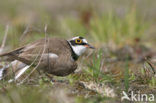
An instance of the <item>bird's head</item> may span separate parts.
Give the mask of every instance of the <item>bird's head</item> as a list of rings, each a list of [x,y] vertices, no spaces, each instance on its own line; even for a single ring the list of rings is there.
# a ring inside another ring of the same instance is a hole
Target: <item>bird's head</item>
[[[71,47],[72,48],[74,53],[78,56],[82,55],[86,50],[88,48],[94,49],[94,47],[89,44],[88,44],[87,40],[82,37],[75,37],[67,41],[70,43]]]

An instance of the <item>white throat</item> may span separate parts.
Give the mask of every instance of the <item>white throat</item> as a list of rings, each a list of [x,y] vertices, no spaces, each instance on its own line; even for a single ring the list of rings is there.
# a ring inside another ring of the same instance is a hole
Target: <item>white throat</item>
[[[82,45],[79,45],[75,46],[71,46],[73,50],[76,55],[80,56],[86,51],[86,47]]]

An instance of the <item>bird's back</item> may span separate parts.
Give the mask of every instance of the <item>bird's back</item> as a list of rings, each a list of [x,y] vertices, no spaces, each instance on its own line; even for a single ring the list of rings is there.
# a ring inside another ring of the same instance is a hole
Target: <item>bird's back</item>
[[[27,45],[19,48],[7,53],[1,54],[0,56],[8,56],[10,59],[7,60],[14,60],[16,59],[25,63],[28,64],[34,61],[34,59],[38,56],[39,58],[42,54],[46,54],[51,53],[58,55],[57,56],[63,55],[66,56],[71,57],[72,54],[71,49],[67,41],[68,40],[57,38],[50,38],[46,39],[41,39]]]

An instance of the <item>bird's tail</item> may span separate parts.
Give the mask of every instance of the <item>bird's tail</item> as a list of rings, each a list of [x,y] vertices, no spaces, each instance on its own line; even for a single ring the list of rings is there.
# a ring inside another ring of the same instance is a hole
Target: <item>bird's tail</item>
[[[11,82],[15,80],[15,81],[23,75],[26,70],[30,68],[30,66],[26,66],[22,68],[21,68],[17,74],[14,78],[9,80],[9,83],[11,80]],[[11,66],[9,65],[6,66],[0,69],[0,80],[4,79],[5,75],[6,77],[6,72],[9,67]]]
[[[15,77],[12,79],[10,79],[14,81],[15,79],[15,81],[21,77],[25,72],[26,70],[30,68],[30,66],[23,63],[19,61],[16,60],[10,63],[10,64],[5,66],[2,68],[0,68],[0,80],[4,79],[8,73],[9,73],[8,68],[12,67],[13,71],[17,71],[15,72],[13,73],[15,73]]]
[[[11,65],[8,65],[4,66],[4,67],[0,69],[0,80],[2,80],[4,76],[5,72],[10,66]]]

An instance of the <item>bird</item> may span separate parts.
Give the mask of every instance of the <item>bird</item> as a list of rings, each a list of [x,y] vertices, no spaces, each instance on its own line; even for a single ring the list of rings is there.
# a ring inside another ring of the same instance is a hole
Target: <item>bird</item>
[[[93,46],[88,43],[86,39],[80,36],[76,36],[78,37],[74,37],[68,40],[61,38],[54,37],[48,38],[38,39],[40,40],[35,41],[24,46],[18,48],[9,52],[8,52],[1,54],[0,55],[1,58],[5,58],[6,61],[10,61],[10,64],[7,65],[0,69],[0,80],[4,78],[5,74],[7,74],[7,71],[12,68],[13,73],[15,74],[14,79],[15,80],[17,80],[26,70],[32,66],[34,66],[38,65],[39,70],[43,70],[46,74],[47,73],[58,76],[66,76],[72,73],[76,70],[78,66],[77,62],[76,62],[81,55],[89,48],[91,49],[95,49]]]

